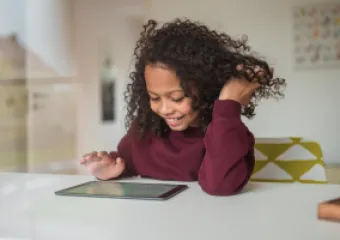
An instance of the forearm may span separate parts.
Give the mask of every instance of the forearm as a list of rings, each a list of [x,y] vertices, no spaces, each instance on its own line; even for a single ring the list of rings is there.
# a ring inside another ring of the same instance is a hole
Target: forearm
[[[239,104],[233,101],[218,101],[215,105],[213,120],[207,130],[204,141],[206,152],[199,173],[199,182],[203,190],[210,194],[217,195],[228,195],[233,194],[241,190],[248,181],[252,172],[254,165],[254,160],[252,148],[254,143],[252,134],[248,130],[241,120],[240,115],[240,108]]]

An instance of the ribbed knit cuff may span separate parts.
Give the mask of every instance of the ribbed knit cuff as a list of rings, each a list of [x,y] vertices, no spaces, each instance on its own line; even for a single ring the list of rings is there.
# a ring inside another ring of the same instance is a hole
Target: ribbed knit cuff
[[[214,103],[213,115],[213,119],[222,118],[241,118],[241,104],[238,102],[231,100],[216,100]]]

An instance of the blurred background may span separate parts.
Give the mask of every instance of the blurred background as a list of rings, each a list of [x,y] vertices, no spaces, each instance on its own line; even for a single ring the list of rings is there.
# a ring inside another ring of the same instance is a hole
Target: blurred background
[[[152,17],[163,22],[179,16],[201,21],[234,37],[248,36],[249,44],[273,66],[276,74],[287,79],[286,97],[281,101],[269,100],[261,102],[254,120],[244,120],[256,137],[272,138],[279,137],[300,137],[317,141],[322,147],[325,162],[334,179],[340,172],[334,172],[340,164],[340,154],[338,138],[340,131],[340,104],[340,3],[335,1],[313,0],[180,0],[0,0],[0,171],[75,174],[88,174],[84,168],[77,163],[81,155],[90,151],[115,150],[119,141],[125,133],[124,122],[125,109],[123,95],[132,66],[132,52],[143,23]]]

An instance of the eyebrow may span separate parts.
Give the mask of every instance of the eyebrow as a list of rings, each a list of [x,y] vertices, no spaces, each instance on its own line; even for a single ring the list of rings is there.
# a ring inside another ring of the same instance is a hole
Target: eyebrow
[[[174,90],[167,92],[166,93],[166,94],[170,94],[176,92],[185,92],[183,90],[179,89],[175,90]],[[146,90],[150,93],[155,95],[159,95],[158,94],[148,90]]]

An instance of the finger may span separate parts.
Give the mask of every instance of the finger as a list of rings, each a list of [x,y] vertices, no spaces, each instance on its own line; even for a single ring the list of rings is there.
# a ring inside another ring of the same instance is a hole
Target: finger
[[[260,72],[258,71],[265,72],[265,70],[259,66],[254,66],[256,67],[248,67],[248,72],[249,73],[253,72],[250,70],[249,69],[250,68],[252,68],[254,72]],[[239,71],[244,69],[244,65],[242,64],[240,64],[236,66],[236,69]],[[272,71],[273,73],[274,69],[272,66],[270,69],[271,73]]]
[[[92,151],[92,152],[87,153],[82,156],[83,158],[87,158],[85,157],[90,156],[97,153],[96,151]]]
[[[111,155],[105,154],[100,158],[100,161],[106,164],[106,163],[111,164],[116,162],[117,161],[110,156]]]
[[[97,153],[97,156],[100,158],[108,156],[108,153],[105,151],[101,151]]]
[[[98,160],[97,161],[93,161],[103,166],[107,166],[112,164],[116,164],[116,159],[114,159],[107,154],[106,154],[104,155],[102,156],[104,157],[97,157]]]
[[[254,78],[252,82],[248,84],[247,89],[248,87],[248,93],[250,93],[250,94],[254,92],[254,91],[262,86],[262,85],[259,79],[255,78]]]
[[[116,164],[120,164],[123,163],[123,159],[119,157],[117,158],[116,159]]]
[[[264,82],[263,81],[264,76],[265,78],[265,71],[261,70],[259,70],[254,74],[256,74],[254,78],[253,79],[252,83],[256,84]]]
[[[236,66],[236,68],[238,71],[242,70],[244,66],[242,65],[244,64],[240,64]]]
[[[269,77],[270,79],[273,75],[274,68],[273,70],[272,66],[270,69],[269,67],[269,71],[264,70],[266,69],[261,68],[257,68],[256,71],[256,78],[254,78],[254,82],[257,82],[261,84],[266,84],[268,80]]]
[[[83,155],[80,160],[80,163],[83,164],[94,155],[97,153],[94,151]]]
[[[245,72],[246,72],[247,75],[251,78],[255,77],[254,76],[254,73],[251,69],[247,68]],[[240,71],[244,70],[244,65],[242,64],[240,64],[236,66],[236,68],[239,72]]]
[[[250,85],[250,92],[254,92],[256,90],[261,87],[261,84],[257,82],[256,82]]]
[[[116,162],[114,169],[115,169],[115,172],[117,176],[121,174],[124,171],[125,167],[125,161],[121,158],[117,158],[115,162]]]
[[[250,81],[259,81],[256,78],[256,77],[258,74],[259,69],[262,69],[258,66],[254,66],[256,67],[247,67],[245,71],[248,77],[249,80],[250,78]],[[236,66],[236,69],[239,71],[244,70],[244,65],[242,64],[240,64]]]
[[[265,70],[262,68],[258,66],[256,66],[254,70],[255,74],[258,76],[263,76],[265,74]]]
[[[86,156],[85,157],[86,162],[87,161],[90,160],[95,160],[93,159],[97,158],[97,152],[93,152],[93,153]]]
[[[91,155],[89,155],[85,157],[85,164],[89,162],[99,161],[101,159],[97,156],[97,152],[95,152]]]

